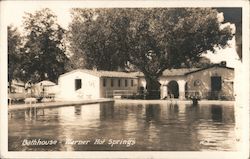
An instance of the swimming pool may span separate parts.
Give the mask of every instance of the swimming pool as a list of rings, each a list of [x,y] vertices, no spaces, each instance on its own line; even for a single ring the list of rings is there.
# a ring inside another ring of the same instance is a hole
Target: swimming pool
[[[97,151],[101,150],[128,151],[227,151],[237,151],[236,144],[234,106],[229,104],[225,105],[218,105],[204,104],[196,106],[189,104],[177,104],[163,103],[159,104],[145,103],[126,103],[113,102],[109,103],[93,104],[87,105],[63,107],[39,109],[30,109],[14,111],[9,111],[8,126],[8,151]]]

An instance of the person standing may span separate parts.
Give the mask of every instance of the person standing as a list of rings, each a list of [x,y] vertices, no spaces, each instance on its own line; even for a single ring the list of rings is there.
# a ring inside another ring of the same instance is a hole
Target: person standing
[[[40,85],[41,97],[44,97],[44,90],[45,92],[43,84],[41,83]]]
[[[31,81],[29,81],[25,84],[25,88],[27,97],[31,97],[32,91],[31,93],[31,88],[32,86]]]

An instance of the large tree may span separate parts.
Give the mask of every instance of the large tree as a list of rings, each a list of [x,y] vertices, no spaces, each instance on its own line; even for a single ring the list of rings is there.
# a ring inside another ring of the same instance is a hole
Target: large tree
[[[19,76],[18,76],[20,69],[20,62],[22,50],[22,37],[20,33],[17,28],[11,25],[7,27],[8,29],[8,78],[10,93],[12,90],[11,91],[12,80],[15,79],[19,79]]]
[[[126,64],[127,60],[144,74],[146,82],[148,94],[148,98],[159,98],[159,94],[160,84],[158,80],[162,73],[166,69],[177,68],[185,66],[190,66],[190,63],[196,62],[200,60],[202,54],[208,51],[214,52],[216,47],[225,47],[228,40],[233,37],[230,26],[222,28],[221,23],[217,17],[218,13],[215,9],[205,8],[147,8],[125,9],[79,9],[73,10],[73,19],[70,30],[74,49],[77,48],[80,55],[86,59],[86,63],[90,62],[98,68],[104,69],[108,69],[114,65],[113,58]],[[105,67],[109,64],[112,66]]]
[[[26,41],[24,46],[25,52],[22,57],[22,69],[23,77],[22,75],[24,81],[30,80],[33,82],[37,82],[43,80],[50,80],[55,82],[60,74],[64,73],[65,69],[65,64],[68,60],[65,54],[65,48],[64,41],[65,31],[57,22],[57,18],[54,14],[50,9],[45,8],[45,9],[40,10],[33,13],[27,13],[24,17],[24,26],[26,39],[24,40]]]
[[[73,53],[71,60],[73,60],[76,68],[80,66],[91,69],[92,68],[103,70],[113,70],[122,69],[122,70],[126,67],[128,59],[126,41],[129,22],[129,18],[124,16],[125,12],[123,10],[115,9],[76,9],[78,8],[72,10],[72,14],[73,18],[72,22],[69,28],[69,34],[70,48]],[[80,63],[74,60],[81,58]]]

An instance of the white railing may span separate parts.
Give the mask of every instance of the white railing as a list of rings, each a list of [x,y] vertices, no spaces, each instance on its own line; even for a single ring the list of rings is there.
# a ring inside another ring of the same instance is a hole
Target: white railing
[[[137,92],[138,91],[130,90],[110,90],[105,92],[105,97],[107,98],[111,98],[109,97],[115,98],[128,97],[136,94]]]

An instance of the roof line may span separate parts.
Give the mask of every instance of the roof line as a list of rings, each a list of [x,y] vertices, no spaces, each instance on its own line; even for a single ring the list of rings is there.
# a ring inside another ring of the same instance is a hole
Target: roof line
[[[71,71],[60,75],[59,78],[78,71],[85,73],[87,73],[93,76],[101,78],[102,77],[110,77],[108,76],[102,75],[98,75],[91,73],[91,71],[93,71],[94,70],[82,69],[75,69],[77,70],[73,70]],[[233,70],[235,69],[230,67],[219,65],[221,64],[215,64],[204,68],[200,68],[200,69],[192,71],[185,73],[182,75],[175,75],[178,76],[184,76],[197,72],[208,69],[213,67],[217,67],[229,69]],[[139,73],[138,74],[136,73],[130,77],[128,78],[133,78],[144,77],[144,75],[142,72],[137,72]],[[113,71],[105,71],[108,72],[115,72],[124,73],[131,74],[131,72],[127,72]],[[140,73],[142,73],[143,75],[140,75]],[[103,71],[105,72],[104,69]],[[89,70],[90,72],[88,72]]]
[[[82,69],[77,69],[70,71],[60,75],[59,76],[58,78],[62,77],[67,75],[78,71],[82,71]]]
[[[230,67],[224,66],[219,65],[221,64],[216,64],[203,68],[193,71],[192,71],[184,74],[186,75],[198,72],[204,70],[214,67],[218,67],[223,68],[234,70],[235,69]]]
[[[100,75],[93,73],[95,72],[94,70],[84,69],[75,69],[77,70],[73,70],[69,72],[67,72],[65,73],[60,75],[59,78],[62,77],[67,76],[65,75],[71,74],[75,72],[79,72],[77,71],[84,73],[86,73],[93,76],[101,78],[105,77],[109,77],[111,76],[104,75]],[[124,73],[128,75],[132,75],[130,73],[118,71],[110,71],[100,70],[95,71],[100,73],[105,72],[113,72]],[[121,77],[124,78],[137,78],[137,77],[133,75],[130,77]],[[116,77],[115,75],[114,77]]]

